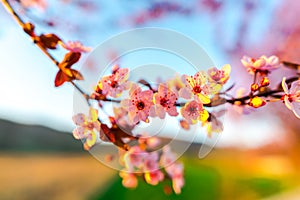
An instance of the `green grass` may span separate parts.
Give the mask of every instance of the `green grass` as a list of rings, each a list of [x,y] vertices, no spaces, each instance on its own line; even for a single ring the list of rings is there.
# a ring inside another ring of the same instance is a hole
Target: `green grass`
[[[269,195],[275,194],[281,191],[282,189],[281,183],[279,180],[267,178],[251,178],[249,179],[237,181],[244,187],[246,187],[251,190],[256,192],[261,198],[271,196]]]
[[[184,157],[185,171],[185,184],[180,195],[170,194],[172,195],[166,195],[163,190],[165,185],[170,185],[170,182],[165,182],[155,186],[148,185],[144,181],[140,180],[137,189],[128,189],[123,187],[121,181],[122,181],[120,177],[115,177],[110,184],[105,187],[109,188],[103,193],[96,193],[89,199],[94,200],[111,200],[116,199],[121,200],[150,199],[161,200],[165,199],[178,200],[182,199],[187,200],[193,200],[197,199],[202,200],[235,199],[242,199],[245,197],[252,199],[259,199],[273,195],[282,191],[283,189],[282,184],[285,180],[280,180],[257,176],[248,175],[243,172],[246,169],[241,169],[237,168],[233,173],[232,169],[220,168],[221,164],[217,164],[220,171],[216,170],[213,166],[209,167],[202,164],[201,161],[193,159],[188,157]]]
[[[170,184],[170,182],[165,182],[153,187],[153,186],[147,184],[140,180],[137,188],[132,190],[124,188],[121,183],[121,179],[118,177],[114,180],[111,186],[104,194],[96,194],[90,199],[95,200],[105,200],[116,199],[120,200],[149,199],[161,200],[163,199],[180,200],[178,199],[193,200],[197,199],[206,200],[215,200],[220,199],[220,176],[217,171],[211,168],[200,166],[192,165],[186,166],[185,173],[185,185],[187,186],[182,189],[182,193],[179,195],[171,194],[173,195],[167,195],[163,192],[163,188],[165,184]]]

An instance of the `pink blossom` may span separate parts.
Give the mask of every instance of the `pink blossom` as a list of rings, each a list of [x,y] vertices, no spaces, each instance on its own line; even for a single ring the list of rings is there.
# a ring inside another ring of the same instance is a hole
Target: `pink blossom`
[[[126,117],[128,113],[126,109],[122,107],[113,107],[114,117],[115,123],[124,130],[125,129],[127,131],[131,131],[134,127],[135,126],[130,123],[129,122],[127,117]]]
[[[138,181],[136,176],[132,173],[128,173],[124,171],[121,171],[119,174],[122,179],[123,177],[122,184],[123,186],[127,188],[136,188],[138,184]]]
[[[258,72],[265,75],[278,68],[279,68],[279,61],[278,57],[274,56],[275,55],[268,57],[264,56],[264,55],[257,59],[256,59],[246,56],[244,56],[241,60],[242,64],[246,67],[248,72],[252,74]]]
[[[47,7],[47,2],[44,0],[22,0],[20,1],[22,5],[26,8],[34,7],[38,8],[42,11],[45,11]]]
[[[159,156],[157,152],[151,152],[147,154],[144,159],[143,167],[143,171],[146,172],[150,172],[155,171],[159,169],[159,164],[158,162]]]
[[[210,96],[215,94],[219,92],[221,90],[222,86],[219,84],[209,82],[208,75],[203,71],[199,71],[193,76],[182,75],[182,80],[185,84],[184,88],[180,89],[179,94],[182,97],[186,99],[191,99],[193,96],[198,101],[204,104],[206,104],[210,103]]]
[[[150,109],[153,104],[153,91],[151,90],[142,91],[140,87],[138,86],[134,85],[130,91],[130,99],[126,99],[121,102],[121,104],[124,108],[128,110],[128,117],[130,122],[134,124],[139,123],[137,122],[142,121],[147,122],[149,114]]]
[[[176,74],[175,77],[167,81],[167,84],[168,88],[172,89],[172,91],[176,93],[177,97],[178,95],[178,91],[179,93],[180,89],[185,87],[185,85],[182,80],[181,76],[178,74]]]
[[[129,75],[129,70],[126,68],[116,68],[111,75],[103,77],[99,83],[100,84],[98,84],[104,95],[108,95],[115,98],[120,96],[124,90],[128,90],[130,87],[130,82],[128,81]]]
[[[124,156],[123,154],[123,159],[126,169],[127,169],[132,172],[136,169],[138,169],[142,167],[144,162],[144,159],[147,154],[148,153],[144,151],[138,146],[134,146],[130,148],[129,151],[125,152]]]
[[[85,116],[85,115],[81,113],[74,116],[73,115],[73,119],[74,123],[78,126],[74,129],[73,134],[74,138],[79,139],[85,139],[85,143],[84,146],[88,149],[94,145],[96,143],[97,139],[97,132],[100,132],[100,123],[98,120],[98,111],[95,109],[90,107],[89,116]]]
[[[160,160],[160,164],[162,167],[166,167],[170,165],[175,162],[177,158],[176,154],[172,152],[169,146],[165,146],[164,145],[163,150]]]
[[[149,184],[154,185],[156,185],[164,179],[164,174],[159,170],[155,170],[157,171],[147,172],[144,174],[145,181]]]
[[[210,121],[207,121],[202,124],[206,129],[206,130],[208,137],[211,137],[213,133],[219,133],[223,131],[223,123],[219,120],[218,119],[216,116],[212,116]]]
[[[63,47],[68,50],[72,52],[86,53],[87,52],[91,51],[91,48],[89,47],[82,46],[84,45],[80,42],[78,41],[72,42],[74,41],[70,41],[66,43],[62,43],[62,47]]]
[[[208,69],[208,73],[209,77],[211,80],[223,85],[224,84],[228,81],[231,69],[231,67],[228,63],[227,65],[224,65],[221,70],[220,70],[215,67]]]
[[[290,90],[289,88],[288,90],[288,86],[285,81],[287,81],[286,80],[285,76],[282,81],[282,87],[285,93],[284,97],[284,102],[287,108],[291,110],[295,115],[298,118],[300,118],[300,80],[292,82]]]
[[[204,109],[202,104],[194,100],[193,101],[186,103],[184,107],[181,108],[181,114],[186,120],[189,124],[194,124],[198,122],[196,121],[201,121],[203,122],[207,120],[209,116],[208,112]]]
[[[147,134],[143,134],[143,136],[139,137],[138,141],[140,145],[144,145],[148,148],[153,149],[157,147],[158,147],[158,144],[159,146],[161,142],[159,138],[155,137],[151,137],[146,135]]]
[[[183,171],[183,165],[180,163],[176,163],[176,154],[172,152],[169,146],[165,146],[163,149],[163,151],[160,161],[161,166],[165,167],[165,170],[172,180],[172,186],[175,193],[177,194],[181,193],[181,188],[182,188],[184,184]]]
[[[165,168],[166,170],[166,171],[171,178],[172,180],[172,186],[175,193],[177,194],[181,193],[181,189],[184,185],[183,169],[183,165],[180,163],[173,163],[173,164]]]
[[[170,116],[177,116],[178,114],[177,110],[175,105],[177,100],[177,95],[169,89],[166,85],[160,84],[158,88],[158,92],[154,94],[154,100],[155,106],[152,107],[150,111],[150,116],[153,117],[157,116],[162,119],[165,118],[166,111]]]

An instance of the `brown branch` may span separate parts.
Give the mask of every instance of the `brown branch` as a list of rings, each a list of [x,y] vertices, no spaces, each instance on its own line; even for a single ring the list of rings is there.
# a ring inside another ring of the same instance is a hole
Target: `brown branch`
[[[2,2],[7,11],[12,15],[19,25],[23,28],[25,25],[25,23],[19,15],[17,14],[8,0],[2,0]],[[35,37],[32,37],[33,41],[36,46],[40,48],[40,49],[55,65],[59,68],[60,68],[59,64],[60,62],[44,48],[41,44],[36,42],[34,38]],[[82,94],[87,101],[88,105],[90,105],[89,99],[89,95],[84,92],[74,81],[70,81],[70,82],[74,87],[78,91]]]

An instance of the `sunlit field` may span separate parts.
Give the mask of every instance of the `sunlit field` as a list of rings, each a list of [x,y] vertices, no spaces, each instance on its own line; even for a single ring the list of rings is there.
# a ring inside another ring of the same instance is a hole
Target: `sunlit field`
[[[51,153],[47,154],[31,153],[1,153],[0,158],[0,164],[1,168],[0,177],[0,199],[58,199],[73,199],[75,200],[88,199],[90,195],[96,192],[102,192],[106,190],[113,176],[115,176],[116,172],[102,165],[90,155],[86,154],[55,154]]]
[[[1,177],[0,194],[1,199],[124,199],[147,198],[151,196],[156,199],[194,199],[198,196],[201,199],[209,200],[220,199],[295,199],[299,198],[298,192],[300,185],[298,179],[300,178],[299,167],[299,163],[293,161],[296,157],[285,156],[276,154],[265,155],[263,152],[245,151],[240,151],[232,149],[220,149],[213,152],[204,160],[197,159],[196,156],[188,155],[181,159],[186,166],[185,173],[187,186],[183,188],[182,194],[179,196],[172,194],[166,196],[165,192],[168,193],[167,182],[154,187],[148,185],[139,180],[139,186],[135,189],[128,190],[122,186],[120,177],[117,175],[117,171],[110,169],[88,154],[68,153],[59,154],[49,153],[1,153],[0,162],[1,168],[0,179]]]

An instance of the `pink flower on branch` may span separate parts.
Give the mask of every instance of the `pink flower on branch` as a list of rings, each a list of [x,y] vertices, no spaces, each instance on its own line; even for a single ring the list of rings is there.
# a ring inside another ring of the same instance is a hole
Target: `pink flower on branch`
[[[295,115],[298,118],[300,118],[300,80],[293,82],[290,89],[288,89],[288,85],[286,83],[286,78],[284,77],[282,81],[282,87],[285,93],[285,94],[283,97],[284,102],[287,108],[291,110]]]
[[[157,171],[147,172],[145,173],[144,176],[146,182],[151,185],[156,185],[160,182],[164,180],[164,174],[159,170],[155,170]]]
[[[279,68],[280,66],[279,60],[278,57],[274,56],[266,57],[264,55],[257,59],[246,56],[244,56],[241,60],[242,64],[247,68],[247,70],[250,74],[261,73],[262,75],[266,75],[272,71]]]
[[[99,133],[101,124],[98,120],[98,112],[95,108],[90,108],[89,115],[90,116],[85,116],[85,115],[81,113],[74,116],[73,115],[73,119],[74,123],[78,126],[73,130],[73,135],[75,139],[85,139],[85,141],[84,146],[86,150],[90,149],[96,143],[97,139],[97,133]]]
[[[124,90],[128,90],[130,87],[130,82],[128,81],[129,75],[129,70],[126,68],[118,68],[114,69],[112,74],[108,76],[103,77],[99,83],[98,85],[101,90],[102,90],[102,94],[107,95],[108,95],[115,98],[120,96]]]
[[[143,150],[138,146],[133,146],[135,147],[131,147],[129,151],[125,152],[125,153],[123,156],[123,161],[126,168],[128,170],[131,172],[133,172],[137,169],[140,169],[143,165],[145,156],[147,156],[147,152],[146,152]]]
[[[204,109],[202,104],[194,100],[193,101],[186,103],[184,107],[181,108],[181,114],[186,120],[189,124],[195,124],[199,121],[205,122],[208,118],[209,117],[209,113]]]
[[[133,85],[130,91],[130,99],[126,99],[121,102],[121,104],[128,112],[128,117],[130,122],[134,124],[136,124],[140,121],[148,122],[148,118],[151,106],[153,106],[153,91],[151,90],[142,91],[142,90],[139,86],[135,85]]]
[[[213,82],[209,82],[208,76],[206,72],[202,71],[199,71],[193,76],[182,75],[182,80],[185,84],[187,86],[181,89],[180,88],[179,95],[182,97],[186,99],[190,99],[195,96],[195,100],[196,100],[204,104],[207,104],[211,102],[210,97],[210,96],[215,94],[219,92],[221,90],[222,86],[219,84]]]
[[[77,41],[70,41],[66,43],[61,43],[61,46],[66,49],[72,52],[85,53],[90,52],[92,48],[83,46],[83,44],[81,42]]]
[[[180,163],[173,163],[173,164],[165,168],[166,171],[169,176],[171,177],[172,181],[172,185],[173,189],[176,194],[180,194],[181,193],[181,189],[184,185],[183,169],[183,165]]]
[[[122,181],[122,185],[127,188],[136,188],[138,184],[138,181],[136,176],[132,173],[128,173],[124,171],[121,171],[119,174],[122,179],[123,179]]]
[[[183,169],[183,165],[180,163],[176,163],[176,154],[172,152],[169,146],[165,146],[163,149],[163,153],[162,153],[160,161],[160,165],[165,168],[165,170],[170,178],[172,179],[172,186],[175,193],[177,194],[181,193],[181,188],[182,188],[184,184]]]
[[[160,84],[158,88],[158,92],[154,94],[154,104],[156,104],[152,107],[151,108],[150,112],[150,116],[153,117],[157,116],[162,119],[165,118],[166,112],[171,116],[177,116],[178,114],[176,107],[177,95],[169,89],[166,85],[162,84]]]
[[[208,75],[211,80],[212,81],[220,84],[223,85],[227,82],[230,76],[229,77],[231,70],[231,66],[228,64],[227,64],[223,66],[221,70],[220,70],[215,67],[208,69]]]
[[[26,8],[35,7],[41,10],[41,11],[45,11],[47,7],[47,2],[44,0],[20,0],[20,3]]]

